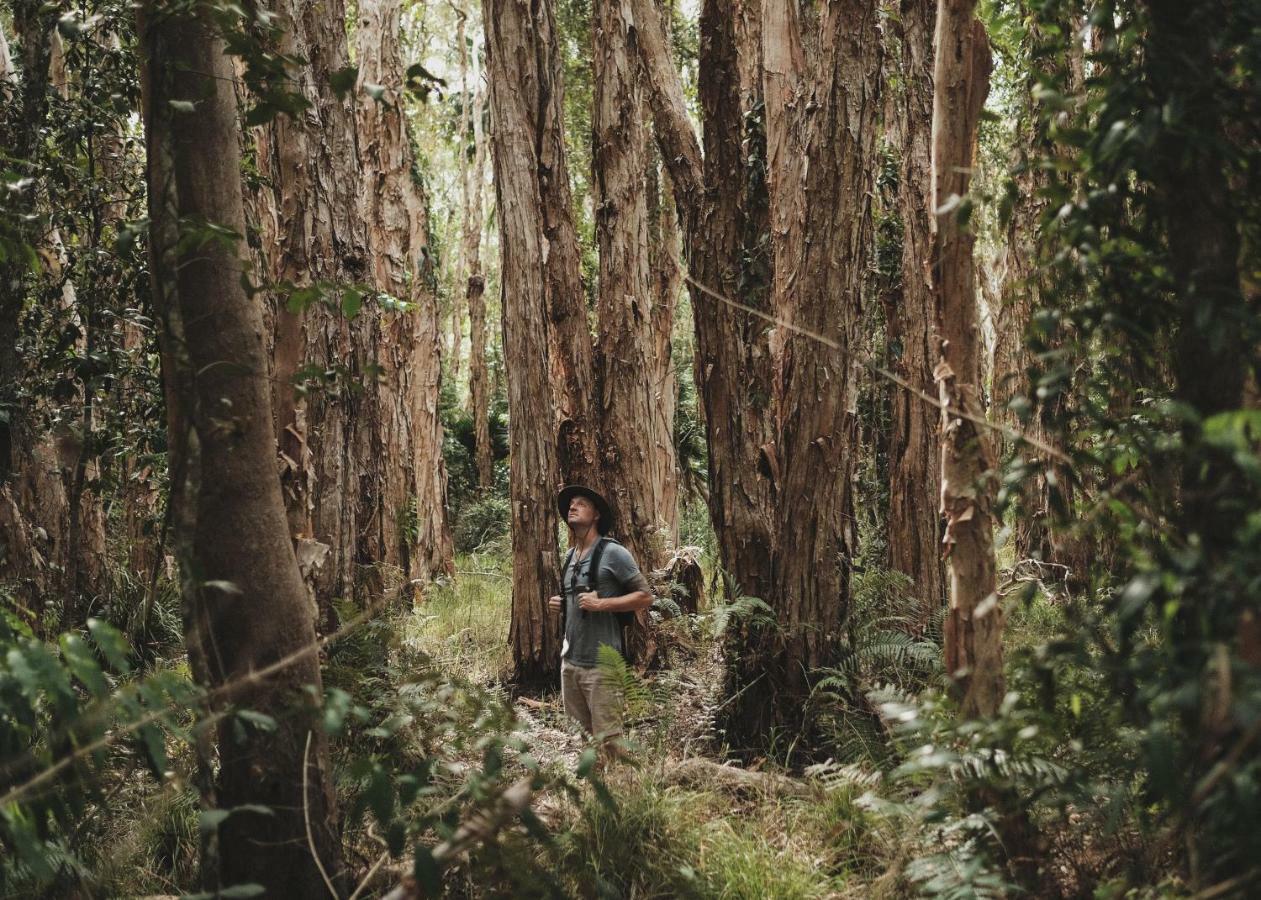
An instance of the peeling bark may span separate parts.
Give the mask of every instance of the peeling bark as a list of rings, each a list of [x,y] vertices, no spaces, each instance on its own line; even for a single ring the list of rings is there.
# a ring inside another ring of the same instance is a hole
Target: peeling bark
[[[974,0],[940,0],[936,27],[932,186],[935,286],[942,355],[934,372],[943,406],[941,430],[942,458],[941,501],[946,524],[943,538],[949,566],[950,598],[945,630],[945,671],[954,679],[965,718],[996,714],[1004,694],[1002,634],[1004,614],[997,594],[992,505],[995,465],[989,433],[973,420],[985,417],[980,401],[980,346],[972,236],[954,209],[968,194],[979,116],[988,92],[991,58],[984,26],[974,18]]]
[[[888,340],[893,352],[892,371],[923,392],[934,392],[933,367],[937,354],[935,343],[935,306],[931,270],[932,240],[930,231],[931,129],[933,94],[933,40],[936,0],[903,0],[900,6],[901,88],[894,111],[900,133],[901,161],[898,184],[898,205],[902,223],[901,289],[888,315]],[[919,606],[919,624],[925,627],[946,602],[945,572],[940,552],[941,522],[935,500],[941,491],[937,410],[899,387],[892,392],[890,446],[888,547],[890,568],[910,576]]]
[[[363,178],[360,213],[365,223],[374,285],[380,290],[413,304],[409,312],[381,314],[374,360],[380,371],[374,390],[376,400],[371,453],[385,464],[375,467],[380,481],[369,494],[376,502],[363,510],[356,551],[359,560],[400,567],[406,576],[424,579],[453,571],[453,549],[445,511],[446,476],[439,406],[441,369],[438,303],[427,261],[430,257],[428,215],[408,136],[400,86],[405,79],[400,40],[402,6],[399,0],[360,0],[357,32],[358,92],[358,145]],[[361,89],[364,84],[385,85],[385,93],[378,102]]]
[[[662,20],[651,0],[634,0],[637,45],[645,72],[647,95],[662,160],[669,174],[683,238],[696,336],[695,378],[703,404],[709,460],[709,509],[731,593],[764,598],[769,584],[772,525],[770,483],[759,470],[766,458],[762,449],[773,445],[771,355],[766,321],[721,302],[712,292],[766,312],[771,263],[763,241],[767,230],[765,185],[759,155],[763,139],[756,110],[761,103],[761,81],[741,75],[759,68],[758,13],[738,0],[706,0],[701,13],[700,97],[704,127],[705,156],[688,117],[679,75],[672,65]]]
[[[545,163],[545,120],[556,113],[540,104],[542,82],[554,76],[550,10],[545,0],[538,5],[517,0],[484,0],[491,115],[491,135],[500,231],[504,350],[508,373],[511,521],[513,564],[512,611],[510,631],[515,681],[523,682],[555,681],[559,672],[560,616],[547,611],[546,600],[559,586],[558,522],[554,501],[560,475],[556,447],[546,423],[553,422],[551,371],[552,348],[547,316],[552,264],[543,262],[558,251],[547,235],[547,206],[538,175]],[[553,168],[550,175],[563,181],[568,195],[567,178]],[[560,125],[552,120],[558,138]]]

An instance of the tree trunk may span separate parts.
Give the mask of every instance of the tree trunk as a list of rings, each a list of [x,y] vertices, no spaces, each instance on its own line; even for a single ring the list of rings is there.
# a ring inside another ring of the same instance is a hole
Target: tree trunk
[[[404,67],[400,50],[401,4],[398,0],[360,0],[357,32],[359,153],[363,176],[361,216],[366,224],[373,280],[377,289],[413,304],[412,311],[382,313],[375,361],[380,371],[375,392],[378,402],[373,419],[373,454],[387,464],[378,466],[379,488],[368,494],[376,500],[375,508],[364,508],[357,550],[360,560],[401,567],[406,576],[424,579],[453,571],[453,549],[445,511],[446,476],[439,406],[441,367],[438,305],[429,264],[428,214],[407,132],[403,98]],[[362,87],[367,84],[386,86],[381,100],[373,99]]]
[[[681,251],[677,217],[668,172],[658,170],[657,154],[653,153],[648,169],[649,267],[653,284],[652,314],[653,366],[650,378],[654,441],[663,443],[664,450],[655,454],[655,476],[667,530],[666,537],[670,547],[677,547],[679,536],[678,510],[680,474],[674,440],[674,422],[677,404],[677,382],[672,351],[675,314],[682,285],[682,273],[678,260]]]
[[[597,371],[588,314],[587,295],[582,282],[579,243],[573,219],[573,203],[565,148],[563,67],[550,0],[536,0],[532,8],[537,36],[533,41],[538,51],[537,80],[528,85],[537,107],[536,137],[537,175],[544,216],[544,249],[542,261],[545,270],[548,313],[552,328],[550,363],[555,399],[560,472],[564,482],[598,487],[603,479],[599,449]]]
[[[88,380],[78,384],[76,420],[50,433],[42,422],[50,412],[47,397],[19,390],[32,373],[19,345],[23,318],[34,290],[54,298],[68,324],[79,329],[74,351],[84,357],[95,348],[93,329],[98,325],[90,306],[82,306],[68,268],[70,260],[57,228],[45,220],[49,199],[46,186],[38,179],[10,200],[11,219],[4,229],[4,238],[26,245],[28,251],[12,248],[0,268],[0,392],[0,402],[7,413],[0,427],[0,576],[10,583],[28,622],[37,627],[43,607],[55,597],[61,600],[60,628],[81,627],[91,599],[103,593],[105,573],[105,514],[99,493],[88,484],[99,468],[91,438],[95,425],[95,398]],[[69,96],[69,84],[55,16],[37,3],[15,4],[14,23],[20,38],[23,79],[18,78],[4,38],[0,74],[8,99],[0,126],[0,142],[9,158],[39,172],[38,159],[51,89],[64,100]],[[95,180],[99,139],[86,133],[88,178]],[[99,243],[103,219],[98,211],[83,242],[89,253]],[[47,266],[40,276],[30,267],[27,252],[39,252]]]
[[[773,308],[778,318],[794,327],[778,327],[775,392],[776,444],[765,450],[776,510],[772,579],[766,601],[775,612],[778,628],[751,635],[737,663],[744,671],[746,688],[733,703],[733,723],[747,745],[770,740],[773,728],[798,728],[809,689],[809,672],[832,661],[848,609],[850,569],[855,542],[851,478],[857,445],[856,386],[854,353],[877,167],[875,148],[880,52],[876,31],[877,3],[837,2],[813,14],[800,12],[793,0],[764,0],[762,33],[772,248],[774,252]]]
[[[377,390],[370,367],[379,340],[380,314],[375,304],[367,302],[353,319],[342,312],[341,287],[368,279],[366,232],[359,214],[360,178],[354,107],[349,97],[339,98],[331,88],[331,74],[349,65],[343,2],[336,0],[315,6],[288,0],[272,0],[268,5],[284,29],[278,51],[308,61],[290,71],[310,107],[296,117],[281,115],[257,132],[257,158],[271,193],[256,200],[267,280],[277,287],[273,312],[275,325],[274,368],[276,431],[280,446],[283,486],[291,533],[304,558],[313,560],[307,576],[319,604],[321,628],[334,626],[333,598],[353,594],[360,555],[359,539],[381,507],[381,470],[387,462],[372,447]],[[328,295],[295,312],[289,308],[287,286],[307,288],[322,283],[335,286]]]
[[[219,826],[218,886],[257,882],[272,896],[326,896],[326,876],[345,889],[327,744],[304,688],[322,692],[312,615],[290,541],[274,460],[272,419],[261,313],[242,287],[240,249],[219,239],[188,245],[180,223],[205,221],[238,234],[244,233],[237,116],[230,61],[208,23],[177,12],[147,8],[141,14],[153,287],[161,326],[172,470],[171,493],[183,578],[188,648],[195,678],[208,688],[224,688],[230,702],[274,717],[274,729],[259,728],[230,714],[220,720],[217,805],[228,810],[248,804],[270,807],[270,815],[238,809]],[[251,673],[298,653],[296,660],[263,680]],[[194,104],[195,113],[182,112],[177,105]]]
[[[772,383],[767,321],[722,301],[729,297],[757,312],[766,313],[771,264],[763,240],[767,231],[763,136],[757,115],[744,115],[761,105],[761,82],[749,79],[743,90],[741,74],[760,59],[756,26],[760,17],[737,0],[707,0],[701,10],[700,96],[705,145],[704,158],[688,117],[679,75],[671,62],[662,19],[651,0],[634,0],[637,39],[662,160],[669,172],[685,247],[696,339],[696,378],[703,405],[709,455],[710,515],[719,544],[722,566],[730,577],[729,595],[766,596],[770,567],[771,528],[769,483],[760,470],[773,440],[770,406]]]
[[[596,234],[599,253],[599,350],[601,394],[599,410],[603,494],[611,501],[616,521],[616,533],[645,571],[656,569],[665,559],[663,532],[668,533],[674,511],[665,511],[666,481],[673,482],[670,432],[658,433],[652,379],[655,368],[652,308],[653,293],[648,264],[648,223],[645,176],[646,152],[637,59],[627,34],[633,26],[629,8],[611,0],[596,0],[593,11],[594,102],[593,119],[593,180],[596,204]],[[628,637],[628,654],[642,665],[655,661],[656,652],[647,611],[641,611]]]
[[[492,130],[491,137],[499,217],[504,343],[508,382],[513,565],[512,612],[510,631],[515,679],[519,682],[555,681],[559,673],[560,617],[546,611],[546,599],[559,588],[556,495],[559,476],[555,444],[547,425],[553,421],[549,331],[547,324],[549,282],[558,248],[547,236],[546,204],[538,176],[546,163],[539,150],[549,106],[540,102],[541,85],[555,74],[546,69],[555,59],[547,0],[535,7],[520,0],[484,0]],[[568,194],[567,180],[553,168],[550,176],[563,179]]]
[[[479,486],[486,491],[493,486],[493,451],[489,426],[490,399],[487,374],[485,280],[480,257],[484,212],[483,208],[486,147],[483,124],[485,94],[482,88],[478,52],[475,45],[472,54],[473,87],[471,93],[465,77],[464,103],[471,111],[462,132],[462,189],[464,202],[463,249],[466,278],[466,298],[470,322],[470,350],[469,361],[470,399],[474,421],[475,454]],[[468,51],[461,43],[461,68],[466,72]],[[471,133],[472,148],[463,148]],[[466,165],[470,149],[472,153],[472,166]]]
[[[933,391],[933,367],[938,353],[935,343],[935,307],[931,275],[930,197],[928,191],[931,180],[931,126],[933,95],[933,40],[936,0],[904,0],[901,4],[901,91],[894,111],[901,134],[901,162],[898,184],[898,205],[902,223],[901,287],[897,303],[890,310],[887,325],[893,372],[925,393]],[[919,624],[926,627],[945,602],[945,572],[941,557],[941,522],[937,507],[940,490],[940,467],[936,409],[898,386],[892,392],[889,480],[888,548],[890,568],[910,576],[919,606]]]
[[[995,715],[1005,691],[1002,648],[1003,614],[997,595],[992,503],[995,469],[989,434],[977,421],[984,422],[980,386],[980,346],[972,236],[955,207],[968,195],[980,112],[988,92],[991,59],[983,24],[973,18],[974,0],[940,0],[936,28],[932,150],[933,172],[932,187],[935,282],[941,355],[935,374],[942,404],[942,511],[946,519],[945,542],[948,552],[950,601],[945,631],[946,672],[955,680],[964,717]]]

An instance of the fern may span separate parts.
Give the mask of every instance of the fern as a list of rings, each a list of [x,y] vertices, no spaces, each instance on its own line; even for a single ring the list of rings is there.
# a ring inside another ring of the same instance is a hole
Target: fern
[[[639,721],[649,717],[653,712],[656,705],[654,696],[647,684],[638,676],[620,653],[610,645],[601,645],[598,650],[597,668],[606,685],[621,699],[623,706],[623,716],[626,722]]]

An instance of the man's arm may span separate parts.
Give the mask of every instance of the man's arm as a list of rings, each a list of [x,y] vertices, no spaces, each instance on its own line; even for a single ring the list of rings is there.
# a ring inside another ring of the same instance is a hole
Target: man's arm
[[[622,612],[633,612],[645,609],[651,606],[653,599],[649,583],[627,551],[619,545],[613,545],[609,550],[609,561],[615,575],[619,578],[626,593],[615,597],[598,597],[594,591],[579,595],[579,603],[581,608],[592,611],[615,613]]]
[[[581,608],[585,610],[611,613],[622,612],[632,612],[646,609],[651,606],[653,599],[652,594],[647,589],[640,589],[618,597],[606,598],[601,598],[594,592],[588,592],[579,595],[579,603]]]

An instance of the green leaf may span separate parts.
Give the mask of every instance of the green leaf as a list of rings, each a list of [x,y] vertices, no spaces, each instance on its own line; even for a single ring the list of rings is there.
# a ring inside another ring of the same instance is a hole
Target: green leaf
[[[339,69],[333,72],[330,76],[330,85],[336,94],[340,97],[349,91],[354,87],[358,74],[358,67],[351,65]]]
[[[344,289],[341,301],[341,309],[343,314],[349,319],[354,319],[361,309],[364,296],[364,292],[359,289],[352,286]]]
[[[261,731],[270,732],[275,730],[277,726],[276,720],[270,716],[253,710],[245,709],[237,710],[236,716],[240,719],[252,725],[257,729]]]
[[[88,618],[87,625],[89,632],[101,653],[112,667],[125,674],[131,671],[131,665],[129,661],[130,646],[122,634],[115,628],[102,620],[95,618]]]
[[[171,100],[167,103],[176,111],[182,113],[187,113],[191,114],[196,112],[196,106],[192,101],[184,100]]]
[[[582,754],[579,759],[576,773],[579,778],[585,778],[589,777],[594,767],[597,755],[594,747],[588,747]]]

